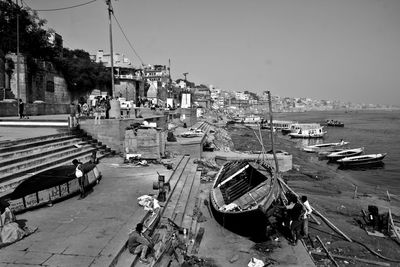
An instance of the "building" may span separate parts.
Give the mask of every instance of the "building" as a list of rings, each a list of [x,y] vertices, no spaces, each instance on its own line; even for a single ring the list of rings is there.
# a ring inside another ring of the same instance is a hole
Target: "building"
[[[129,101],[137,102],[138,99],[145,96],[144,88],[143,71],[142,69],[134,67],[132,63],[125,55],[118,53],[114,53],[113,59],[114,69],[114,81],[115,97],[120,97],[124,98]],[[93,61],[97,63],[102,63],[106,68],[111,68],[111,54],[105,54],[102,50],[98,50],[97,54],[91,56]]]
[[[167,98],[167,88],[170,81],[169,70],[165,65],[149,65],[144,67],[143,71],[146,84],[146,86],[148,89],[145,95],[148,99],[152,100],[152,102],[158,104],[165,105]]]

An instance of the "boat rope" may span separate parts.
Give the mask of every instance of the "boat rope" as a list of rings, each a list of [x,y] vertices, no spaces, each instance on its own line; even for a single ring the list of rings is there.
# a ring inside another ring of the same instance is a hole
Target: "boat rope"
[[[353,238],[352,241],[353,242],[358,244],[364,247],[373,254],[378,257],[387,261],[393,262],[400,263],[400,259],[394,259],[386,257],[380,254],[369,247],[365,244]],[[309,227],[313,229],[329,235],[332,236],[339,237],[329,232],[313,227],[309,225]]]

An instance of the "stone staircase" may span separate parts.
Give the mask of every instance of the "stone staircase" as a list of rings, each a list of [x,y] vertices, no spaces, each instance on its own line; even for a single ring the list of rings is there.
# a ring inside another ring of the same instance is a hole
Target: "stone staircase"
[[[96,150],[97,158],[101,158],[113,152],[104,145],[81,131],[73,131],[64,133],[10,141],[0,142],[0,196],[16,187],[22,181],[38,173],[64,165],[71,164],[72,159],[77,159],[84,162],[88,161],[92,155]]]
[[[197,218],[195,212],[195,207],[198,200],[198,191],[200,187],[200,180],[201,172],[196,170],[198,166],[189,155],[186,155],[181,157],[172,174],[167,181],[169,182],[171,190],[167,193],[166,200],[162,205],[162,209],[160,222],[153,229],[149,229],[156,244],[155,246],[156,254],[162,252],[166,245],[165,234],[165,229],[163,224],[169,221],[173,222],[179,227],[187,230],[186,241],[187,241],[194,236],[197,230]],[[141,263],[137,260],[139,259],[137,255],[132,255],[128,250],[126,244],[110,266],[122,267],[133,266],[148,266]],[[168,256],[164,257],[160,257],[159,261],[150,263],[150,266],[168,266],[164,265],[168,260]]]

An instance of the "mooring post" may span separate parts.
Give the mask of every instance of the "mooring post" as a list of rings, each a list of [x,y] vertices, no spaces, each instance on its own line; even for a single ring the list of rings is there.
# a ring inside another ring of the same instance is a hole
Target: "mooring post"
[[[354,196],[353,194],[353,199],[357,198],[357,191],[358,187],[359,186],[355,185]]]

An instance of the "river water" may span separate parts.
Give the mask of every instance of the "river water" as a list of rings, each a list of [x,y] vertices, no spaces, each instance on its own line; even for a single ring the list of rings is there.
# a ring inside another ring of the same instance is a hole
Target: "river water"
[[[320,143],[338,142],[342,139],[349,142],[349,148],[365,147],[364,154],[387,153],[383,166],[372,168],[363,168],[340,170],[344,171],[356,180],[390,192],[390,193],[400,197],[400,111],[349,111],[321,112],[281,113],[273,114],[275,120],[283,120],[296,121],[300,123],[322,123],[329,119],[340,121],[344,123],[345,127],[323,127],[329,133],[322,139],[291,139],[293,144],[300,149],[304,146]],[[235,144],[235,149],[240,144],[241,150],[260,150],[260,146],[254,135],[251,131],[242,129],[236,129],[235,131],[240,131],[241,138]],[[337,165],[327,163],[327,168],[337,168]],[[286,139],[290,139],[287,135],[282,137]],[[263,134],[264,138],[269,138]],[[279,143],[277,147],[279,150]]]

